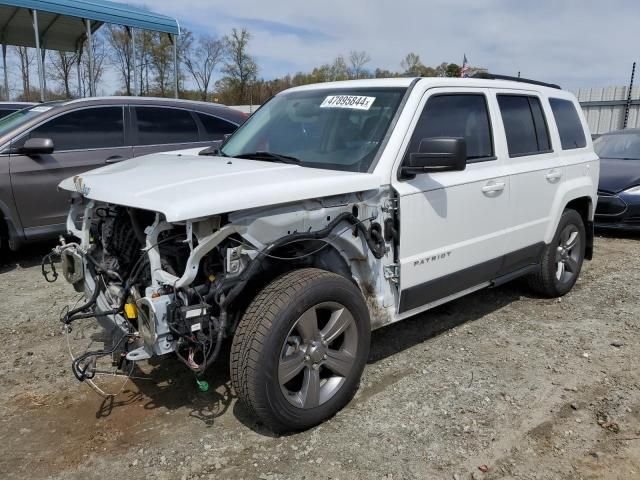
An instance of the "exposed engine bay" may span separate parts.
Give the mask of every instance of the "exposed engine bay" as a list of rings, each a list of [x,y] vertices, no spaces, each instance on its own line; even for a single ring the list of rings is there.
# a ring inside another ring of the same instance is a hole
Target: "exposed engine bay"
[[[232,336],[247,305],[259,290],[276,277],[292,269],[313,266],[339,273],[359,284],[362,292],[382,292],[368,300],[378,313],[393,305],[397,293],[392,282],[385,278],[385,266],[393,261],[392,247],[395,233],[381,207],[381,193],[375,192],[365,197],[361,194],[351,194],[329,199],[311,200],[292,206],[273,207],[183,222],[167,223],[160,213],[97,202],[75,195],[68,221],[68,230],[80,241],[69,243],[63,241],[43,263],[43,274],[48,265],[54,268],[55,257],[61,257],[63,276],[79,291],[85,293],[86,303],[65,312],[61,319],[68,330],[78,320],[94,318],[110,333],[111,341],[104,350],[87,352],[73,359],[73,372],[79,380],[91,379],[95,371],[95,358],[110,355],[115,366],[121,369],[133,362],[173,352],[181,362],[199,376],[218,358],[224,338]],[[378,326],[389,321],[382,318]]]

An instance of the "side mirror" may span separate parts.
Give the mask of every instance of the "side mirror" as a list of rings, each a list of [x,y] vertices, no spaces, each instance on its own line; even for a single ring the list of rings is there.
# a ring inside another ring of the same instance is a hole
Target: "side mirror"
[[[453,171],[461,171],[466,169],[467,156],[466,143],[465,138],[449,137],[438,137],[422,139],[420,143],[418,152],[410,153],[409,157],[401,167],[401,178],[413,178],[416,174],[432,172]]]
[[[20,148],[21,153],[28,155],[47,154],[51,154],[54,150],[54,145],[53,141],[49,138],[31,138],[26,141],[21,149]]]

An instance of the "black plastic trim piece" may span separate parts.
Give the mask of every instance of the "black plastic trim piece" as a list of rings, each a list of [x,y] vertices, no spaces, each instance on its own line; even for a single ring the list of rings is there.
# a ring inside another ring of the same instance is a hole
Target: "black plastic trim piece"
[[[585,257],[588,261],[593,259],[594,242],[595,230],[594,221],[587,221],[586,226],[585,224],[587,239],[587,244],[585,250]]]
[[[498,287],[510,281],[526,275],[533,273],[541,267],[537,264],[533,264],[521,268],[510,273],[501,276],[492,281],[491,288]]]
[[[544,242],[540,242],[533,245],[512,252],[504,256],[503,263],[497,274],[496,278],[504,275],[508,275],[514,272],[531,265],[539,264],[541,259],[545,244]]]
[[[561,89],[560,85],[525,78],[509,76],[505,75],[488,73],[489,72],[479,72],[469,77],[472,78],[481,79],[504,80],[512,81],[521,83],[525,83],[557,89]]]
[[[403,313],[449,296],[477,285],[490,280],[495,277],[502,264],[502,256],[482,263],[409,288],[401,291],[399,306],[399,313]]]
[[[545,243],[540,242],[499,257],[406,289],[401,291],[398,313],[403,313],[449,296],[486,282],[491,282],[493,287],[531,272],[539,265]]]
[[[470,159],[467,160],[467,164],[470,164],[479,163],[497,160],[497,156],[493,155],[493,156],[486,157],[482,157]]]
[[[553,153],[555,151],[552,149],[548,150],[540,151],[533,152],[529,152],[516,154],[509,154],[509,158],[516,158],[528,156],[542,155],[543,154]]]

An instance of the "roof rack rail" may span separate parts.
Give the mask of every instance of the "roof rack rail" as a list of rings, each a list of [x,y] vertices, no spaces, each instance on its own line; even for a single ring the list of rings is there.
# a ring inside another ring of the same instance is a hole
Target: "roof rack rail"
[[[486,72],[478,72],[473,75],[469,78],[485,79],[506,80],[537,85],[548,87],[556,89],[562,89],[559,85],[535,80],[518,77],[488,73]]]

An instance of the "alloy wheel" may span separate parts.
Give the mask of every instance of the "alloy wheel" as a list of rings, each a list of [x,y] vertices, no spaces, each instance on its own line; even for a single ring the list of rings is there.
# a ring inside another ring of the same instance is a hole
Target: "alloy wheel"
[[[556,279],[562,283],[566,283],[572,280],[578,273],[580,267],[581,245],[581,241],[578,228],[574,224],[569,224],[561,232],[556,253]]]
[[[355,321],[350,311],[338,302],[323,302],[307,310],[297,319],[284,342],[278,365],[278,378],[281,389],[288,402],[299,408],[308,409],[318,407],[333,397],[341,388],[355,363],[358,344],[358,334]]]

